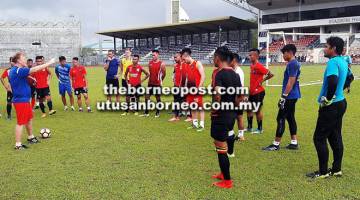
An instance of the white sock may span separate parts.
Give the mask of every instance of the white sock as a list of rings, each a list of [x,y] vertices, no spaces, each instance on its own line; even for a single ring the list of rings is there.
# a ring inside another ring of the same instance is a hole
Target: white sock
[[[72,109],[75,109],[74,106],[71,106]]]
[[[234,130],[232,130],[228,132],[228,135],[229,137],[234,135],[235,134]]]
[[[244,135],[244,130],[239,130],[238,133],[238,137],[243,137]]]
[[[29,138],[27,139],[32,139],[36,136],[33,135],[31,135],[27,137]]]
[[[89,110],[92,108],[88,107],[86,108]]]
[[[291,144],[296,145],[298,144],[297,140],[291,140]]]
[[[204,128],[204,121],[200,121],[200,127]]]
[[[273,145],[279,146],[280,144],[280,142],[274,141],[273,140]]]
[[[16,142],[15,146],[20,147],[18,146],[22,146],[22,143],[20,142]]]
[[[198,127],[198,120],[197,119],[193,119],[193,126]]]

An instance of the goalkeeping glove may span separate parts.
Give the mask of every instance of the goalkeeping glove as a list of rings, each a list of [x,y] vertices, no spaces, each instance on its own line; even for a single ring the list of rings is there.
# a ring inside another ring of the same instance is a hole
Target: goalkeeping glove
[[[288,95],[289,94],[282,94],[282,95],[278,103],[278,107],[282,110],[284,109],[286,101],[286,99]]]
[[[323,96],[320,98],[320,107],[325,107],[331,105],[333,101],[334,98],[335,100],[335,95],[333,98],[329,100],[328,101],[327,97]]]

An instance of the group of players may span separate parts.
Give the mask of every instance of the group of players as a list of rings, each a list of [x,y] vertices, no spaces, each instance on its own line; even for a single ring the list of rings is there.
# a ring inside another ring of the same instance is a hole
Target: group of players
[[[317,152],[319,164],[319,170],[305,174],[312,179],[322,179],[332,176],[339,177],[343,175],[341,170],[343,153],[342,130],[342,120],[346,111],[347,103],[344,94],[344,90],[349,88],[349,79],[352,80],[352,75],[347,57],[342,55],[344,51],[344,41],[338,37],[329,37],[324,50],[325,57],[329,58],[324,74],[324,79],[321,91],[318,100],[320,106],[319,113],[313,139],[315,147]],[[264,148],[265,151],[276,151],[280,149],[280,142],[285,129],[285,120],[288,121],[291,138],[291,143],[285,147],[290,150],[297,150],[299,147],[296,136],[297,132],[297,126],[295,118],[296,101],[301,97],[299,79],[301,71],[301,67],[295,56],[297,51],[296,46],[292,44],[288,44],[281,49],[284,59],[287,63],[284,73],[281,97],[278,102],[277,128],[275,138],[272,144]],[[232,131],[236,118],[242,114],[236,111],[222,110],[217,110],[212,112],[211,117],[211,135],[214,139],[214,143],[218,154],[218,159],[221,172],[212,176],[212,178],[221,180],[212,184],[221,188],[231,188],[233,184],[230,175],[230,166],[229,157],[232,157],[235,138]],[[212,81],[213,88],[218,91],[220,87],[238,87],[243,86],[237,74],[231,64],[234,58],[233,54],[225,47],[219,47],[215,52],[214,58],[215,68]],[[274,76],[270,72],[262,67],[253,56],[258,57],[259,51],[255,50],[250,50],[251,69],[250,84],[250,95],[249,99],[262,100],[264,93],[259,93],[260,95],[254,96],[252,90],[255,83],[255,87],[259,87],[262,82]],[[247,99],[240,95],[216,94],[213,97],[213,101],[220,102],[233,102],[236,104]],[[328,169],[329,151],[327,145],[327,140],[333,151],[333,160],[332,167]],[[256,74],[261,77],[261,82],[255,82],[254,76]],[[261,112],[258,115],[258,124],[261,129]]]
[[[330,59],[325,70],[324,81],[318,100],[320,106],[319,115],[314,133],[314,143],[317,151],[319,162],[319,170],[305,175],[311,178],[315,179],[342,175],[341,168],[343,146],[341,133],[342,119],[346,109],[346,102],[343,92],[346,80],[349,73],[348,64],[342,55],[344,47],[344,41],[337,37],[331,37],[327,41],[324,55]],[[250,70],[250,95],[220,94],[220,88],[239,87],[244,87],[244,74],[241,68],[239,55],[233,53],[226,47],[220,47],[215,51],[214,58],[215,68],[212,75],[212,88],[216,91],[212,98],[214,102],[232,102],[237,105],[243,101],[248,101],[262,104],[265,96],[265,89],[261,84],[275,76],[259,62],[259,49],[252,49],[248,52],[251,63]],[[222,188],[231,188],[233,183],[230,176],[230,166],[229,157],[234,157],[234,144],[236,140],[245,140],[243,132],[263,133],[262,123],[263,117],[262,110],[260,109],[255,113],[257,121],[258,129],[253,129],[252,124],[254,112],[247,111],[248,128],[244,130],[243,111],[215,110],[211,112],[211,132],[218,155],[218,159],[221,172],[211,177],[220,180],[212,185]],[[285,128],[285,122],[288,122],[291,140],[285,149],[294,150],[299,150],[297,138],[297,125],[295,117],[296,103],[301,97],[299,80],[301,72],[301,66],[296,57],[296,45],[288,44],[282,48],[283,57],[287,64],[284,73],[281,95],[278,104],[277,126],[274,141],[268,146],[262,149],[266,151],[280,151],[280,144]],[[114,58],[114,52],[110,50],[104,68],[107,72],[107,80],[105,84],[119,86],[118,65],[121,71],[122,87],[140,87],[143,82],[149,78],[148,87],[152,88],[161,87],[166,74],[164,63],[159,60],[159,50],[153,50],[152,54],[153,58],[149,63],[149,72],[138,64],[140,58],[137,54],[132,57],[130,49],[126,49],[124,58],[120,61]],[[198,88],[204,86],[205,76],[204,68],[201,62],[193,59],[189,47],[174,55],[173,87],[194,87]],[[199,131],[203,131],[205,127],[204,122],[204,109],[191,110],[191,114],[184,120],[192,123],[190,127]],[[174,102],[196,103],[201,108],[203,104],[203,96],[189,94],[184,97],[174,94]],[[331,169],[327,169],[329,156],[327,144],[328,139],[334,154],[334,161]],[[168,121],[172,122],[179,121],[182,111],[173,110],[174,116]],[[236,137],[233,130],[236,120],[238,124],[238,134]],[[161,101],[160,94],[155,94],[157,102]],[[150,113],[146,110],[141,116],[148,117]],[[147,94],[144,101],[149,101],[151,94]],[[156,110],[155,117],[159,117],[160,111]],[[141,79],[142,72],[146,76]],[[127,110],[123,115],[129,115]],[[128,103],[131,96],[127,96]],[[139,95],[135,99],[139,102]],[[107,98],[111,101],[111,95]],[[116,100],[119,101],[119,95]]]
[[[348,72],[348,66],[341,55],[344,48],[344,41],[337,37],[330,37],[324,50],[326,56],[330,59],[325,70],[323,86],[318,101],[320,105],[319,115],[314,136],[314,142],[319,160],[319,170],[306,175],[312,178],[326,178],[330,176],[342,176],[341,165],[343,150],[341,134],[342,118],[346,109],[346,102],[343,91]],[[15,149],[23,149],[27,147],[21,143],[21,133],[24,125],[28,131],[28,143],[38,143],[37,139],[32,133],[32,121],[36,90],[43,116],[46,116],[44,103],[46,99],[50,115],[57,113],[53,109],[50,95],[49,82],[50,71],[48,67],[55,62],[54,59],[44,64],[44,58],[40,56],[36,57],[36,66],[32,65],[31,58],[26,62],[24,54],[18,53],[11,59],[12,67],[4,72],[2,78],[9,77],[10,86],[3,83],[8,93],[8,97],[14,105],[17,114],[16,139]],[[215,68],[213,72],[211,85],[215,92],[212,98],[213,102],[231,102],[237,105],[244,100],[262,104],[265,96],[265,90],[262,84],[267,80],[271,79],[274,75],[258,61],[260,52],[258,49],[251,49],[248,54],[251,62],[250,73],[250,92],[249,96],[241,94],[220,94],[220,88],[244,87],[244,74],[241,68],[239,55],[230,51],[227,47],[220,47],[215,50],[214,59]],[[152,50],[152,59],[149,63],[149,72],[139,65],[140,55],[131,55],[131,50],[126,48],[124,58],[118,61],[113,50],[109,51],[104,66],[106,73],[106,85],[113,87],[120,87],[119,80],[124,88],[133,87],[140,87],[142,83],[148,79],[148,88],[161,88],[166,75],[165,63],[159,59],[160,50]],[[268,151],[276,151],[280,149],[280,142],[285,129],[285,121],[288,121],[292,141],[285,148],[296,151],[299,147],[296,136],[297,130],[295,115],[296,102],[301,97],[299,81],[300,73],[300,64],[296,59],[296,45],[288,44],[282,49],[283,57],[287,64],[284,74],[282,92],[278,105],[277,126],[275,138],[272,144],[262,149]],[[211,135],[214,140],[221,172],[211,177],[219,180],[214,185],[223,188],[231,188],[233,184],[230,175],[230,166],[229,157],[234,157],[234,144],[236,140],[245,140],[244,133],[243,111],[227,110],[211,110]],[[85,96],[88,112],[91,112],[87,91],[86,71],[84,67],[79,65],[77,57],[73,58],[72,67],[66,64],[66,60],[62,55],[59,59],[60,64],[54,69],[59,80],[59,90],[65,109],[68,109],[65,94],[69,95],[71,109],[75,111],[70,80],[78,98],[79,111],[82,111],[81,102],[81,95]],[[202,63],[192,58],[190,48],[185,48],[180,52],[174,54],[173,87],[204,87],[205,73]],[[190,128],[202,132],[205,128],[205,117],[204,110],[192,110],[185,120],[191,122]],[[256,133],[263,133],[262,122],[263,116],[260,108],[256,114],[258,129],[252,130],[253,113],[249,110],[247,116],[248,126],[246,130]],[[203,104],[203,96],[190,94],[185,97],[174,95],[174,102],[182,102],[195,103],[201,108]],[[327,145],[328,140],[334,153],[334,161],[331,170],[327,168],[329,156]],[[145,95],[145,102],[150,101],[150,96],[155,95],[157,103],[161,101],[160,94],[152,91]],[[182,111],[174,110],[174,116],[168,121],[172,122],[179,121]],[[134,98],[139,102],[139,95],[126,95],[127,102]],[[236,121],[238,122],[238,136],[234,134],[233,128]],[[149,110],[145,110],[141,117],[149,117]],[[155,117],[160,117],[160,111],[156,109]],[[116,101],[120,101],[120,95],[115,93]],[[112,95],[108,95],[107,100],[111,101]],[[128,115],[128,110],[121,115]]]
[[[229,166],[230,166],[228,157],[234,157],[234,144],[236,140],[245,141],[244,132],[248,131],[255,134],[259,134],[263,132],[262,122],[263,118],[262,110],[260,109],[255,113],[258,125],[257,129],[253,129],[253,117],[254,113],[251,110],[247,111],[248,128],[244,129],[243,114],[242,110],[237,111],[221,110],[211,111],[211,134],[215,141],[214,143],[217,150],[221,173],[213,176],[213,178],[223,179],[222,181],[214,183],[215,186],[226,188],[232,187],[232,182],[230,178]],[[126,48],[124,57],[120,61],[115,58],[113,51],[109,51],[104,67],[107,72],[106,79],[106,85],[119,87],[119,79],[121,76],[122,82],[122,87],[140,87],[143,82],[149,79],[147,86],[151,88],[156,88],[161,87],[166,74],[165,65],[159,58],[159,50],[152,50],[153,59],[149,63],[149,72],[139,65],[139,55],[131,56],[131,50]],[[287,45],[283,48],[284,58],[288,64],[284,74],[283,90],[283,94],[279,103],[279,113],[277,118],[278,124],[275,141],[263,150],[270,151],[279,150],[281,137],[285,130],[285,119],[289,122],[291,137],[291,143],[285,148],[294,150],[298,149],[296,136],[297,130],[295,118],[295,104],[300,95],[299,79],[300,73],[300,63],[295,59],[296,49],[295,45]],[[240,65],[241,60],[239,55],[231,52],[227,47],[220,47],[215,51],[214,58],[215,68],[212,75],[212,88],[216,91],[220,87],[241,87],[245,86],[244,79],[244,73]],[[262,106],[265,95],[265,88],[262,86],[264,82],[270,79],[274,76],[271,72],[259,62],[260,51],[257,49],[250,49],[249,56],[251,62],[250,73],[250,95],[213,95],[213,101],[224,102],[233,102],[238,104],[241,101],[248,101],[261,104]],[[177,52],[174,56],[173,87],[186,87],[190,88],[195,87],[204,87],[205,73],[202,63],[192,58],[191,53],[191,49],[185,47],[181,52]],[[174,122],[179,121],[182,113],[188,117],[184,120],[192,123],[189,129],[195,129],[202,132],[205,128],[204,120],[205,116],[203,108],[197,110],[191,110],[188,116],[185,112],[178,110],[173,110],[173,116],[168,122]],[[189,94],[183,97],[178,94],[174,96],[174,102],[180,103],[184,101],[188,103],[196,103],[199,108],[203,107],[203,95]],[[233,128],[237,120],[238,128],[238,133],[236,137]],[[161,101],[160,94],[155,94],[157,102]],[[144,114],[139,116],[147,117],[150,115],[147,109]],[[151,93],[145,96],[145,101],[149,101]],[[128,103],[132,96],[127,94],[126,98]],[[159,117],[160,111],[156,110],[155,117]],[[135,95],[136,101],[139,101],[139,96]],[[121,115],[128,115],[129,111],[127,111]],[[116,100],[119,101],[119,95],[116,95]],[[142,73],[146,76],[142,80]],[[118,66],[120,66],[120,72],[118,72]],[[111,102],[111,94],[108,98]],[[134,115],[138,115],[137,110]]]
[[[35,66],[32,59],[23,60],[25,57],[23,53],[18,53],[9,59],[11,67],[4,70],[1,76],[1,81],[7,92],[7,119],[11,119],[12,104],[14,106],[17,114],[16,139],[15,150],[21,150],[29,147],[21,143],[21,133],[24,125],[26,127],[28,134],[28,144],[34,144],[40,141],[33,135],[32,124],[33,112],[39,107],[42,113],[41,117],[43,118],[47,116],[44,103],[46,102],[49,110],[48,115],[53,115],[57,112],[53,108],[52,100],[50,92],[50,82],[52,74],[49,66],[56,61],[52,61],[45,64],[43,56],[35,56]],[[79,111],[83,112],[81,95],[85,98],[85,102],[88,112],[92,112],[87,92],[87,86],[86,71],[85,67],[79,64],[79,59],[75,56],[72,61],[72,66],[66,63],[66,58],[63,56],[59,56],[59,63],[55,68],[55,73],[58,79],[59,93],[63,102],[65,112],[68,108],[65,95],[68,94],[70,98],[71,110],[75,112],[73,94],[73,89],[78,101]]]

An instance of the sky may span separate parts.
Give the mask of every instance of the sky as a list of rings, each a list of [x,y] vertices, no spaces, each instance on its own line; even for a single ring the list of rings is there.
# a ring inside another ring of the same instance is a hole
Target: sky
[[[96,33],[99,29],[103,31],[105,30],[129,28],[153,25],[158,25],[166,23],[169,10],[170,0],[0,0],[0,20],[21,20],[25,19],[30,20],[51,20],[62,19],[67,17],[73,15],[80,19],[82,30],[82,45],[94,43],[98,41],[98,37]],[[221,0],[181,0],[182,6],[188,14],[191,20],[207,19],[225,16],[233,16],[244,19],[248,19],[254,16]],[[98,22],[100,12],[100,29]]]

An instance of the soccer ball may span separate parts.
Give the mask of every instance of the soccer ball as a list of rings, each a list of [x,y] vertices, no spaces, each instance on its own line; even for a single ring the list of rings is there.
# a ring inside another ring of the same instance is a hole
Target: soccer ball
[[[49,138],[51,136],[51,132],[50,129],[46,128],[42,128],[40,131],[40,134],[43,139]]]

